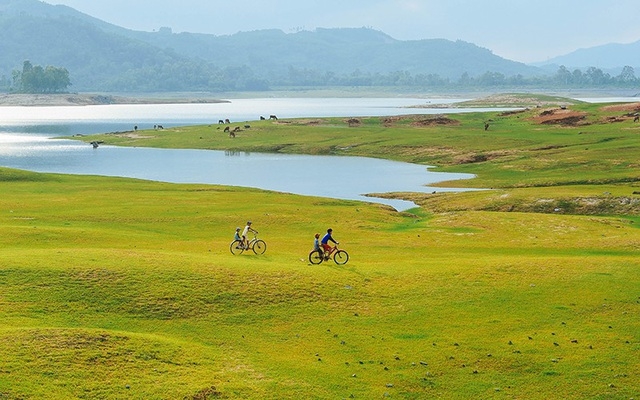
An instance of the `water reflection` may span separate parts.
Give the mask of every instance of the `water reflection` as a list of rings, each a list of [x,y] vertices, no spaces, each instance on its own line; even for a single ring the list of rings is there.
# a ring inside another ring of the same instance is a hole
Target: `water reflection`
[[[248,152],[244,152],[238,151],[225,150],[224,152],[225,156],[231,157],[234,156],[239,156],[243,155],[248,156],[252,153]]]
[[[307,195],[374,202],[390,205],[399,210],[415,207],[414,203],[398,200],[372,198],[364,196],[369,193],[380,193],[400,191],[427,192],[447,190],[423,186],[437,181],[471,178],[469,174],[448,174],[428,172],[426,166],[369,158],[353,157],[288,155],[204,150],[184,150],[101,146],[95,150],[88,144],[65,140],[38,139],[34,141],[24,141],[20,138],[9,146],[0,146],[0,164],[7,167],[43,172],[129,177],[150,180],[179,183],[197,183],[242,186]]]

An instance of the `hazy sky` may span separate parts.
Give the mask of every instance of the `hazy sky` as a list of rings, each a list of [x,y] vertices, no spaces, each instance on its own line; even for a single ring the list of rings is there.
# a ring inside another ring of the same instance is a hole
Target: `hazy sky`
[[[515,61],[528,62],[542,61],[580,49],[610,43],[630,43],[640,40],[640,1],[636,0],[263,0],[45,0],[51,4],[63,4],[110,23],[134,30],[151,31],[168,26],[175,32],[191,32],[227,35],[242,31],[276,28],[288,33],[303,29],[346,27],[369,27],[383,32],[399,40],[442,38],[467,41],[488,49],[498,55]]]

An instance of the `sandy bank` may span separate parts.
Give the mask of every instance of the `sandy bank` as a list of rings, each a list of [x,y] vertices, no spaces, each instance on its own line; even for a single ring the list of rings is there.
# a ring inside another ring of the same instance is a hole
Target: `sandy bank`
[[[199,98],[189,97],[130,97],[99,94],[0,94],[0,106],[75,106],[98,105],[121,104],[179,104],[202,103],[225,103],[229,101],[223,100],[203,97]]]

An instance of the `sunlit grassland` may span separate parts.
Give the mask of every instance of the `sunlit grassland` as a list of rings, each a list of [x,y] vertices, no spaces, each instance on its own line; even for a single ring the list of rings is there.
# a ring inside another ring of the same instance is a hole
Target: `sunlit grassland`
[[[28,395],[53,398],[88,397],[177,398],[211,392],[233,397],[268,398],[307,396],[321,398],[382,396],[385,392],[402,398],[492,396],[499,390],[516,396],[551,397],[629,396],[636,390],[638,323],[638,229],[625,218],[482,212],[400,214],[381,206],[208,186],[174,185],[107,178],[66,177],[24,173],[25,181],[3,182],[1,233],[2,329],[0,335],[5,357],[0,364],[0,387],[7,398]],[[305,259],[313,234],[330,224],[352,257],[347,266],[309,266]],[[232,256],[227,249],[234,226],[251,217],[269,245],[266,255]]]
[[[214,148],[238,151],[275,151],[376,156],[437,165],[443,169],[476,173],[480,183],[462,182],[495,190],[415,196],[421,207],[400,214],[384,206],[220,186],[167,184],[124,179],[39,174],[0,169],[0,398],[178,398],[326,399],[343,398],[521,398],[630,399],[639,393],[640,285],[638,254],[640,250],[636,160],[638,126],[629,121],[570,127],[539,125],[529,119],[536,111],[505,116],[495,113],[446,116],[459,122],[442,126],[416,126],[415,119],[360,118],[356,127],[341,119],[253,122],[232,140],[214,125],[137,133],[158,136],[144,143],[165,147]],[[315,233],[330,227],[351,257],[349,264],[310,266],[306,259]],[[266,254],[233,256],[228,249],[235,227],[251,219],[268,246]],[[109,143],[142,145],[137,140],[113,134],[100,137]],[[594,122],[605,117],[599,105],[582,105]],[[601,161],[588,155],[607,154]]]

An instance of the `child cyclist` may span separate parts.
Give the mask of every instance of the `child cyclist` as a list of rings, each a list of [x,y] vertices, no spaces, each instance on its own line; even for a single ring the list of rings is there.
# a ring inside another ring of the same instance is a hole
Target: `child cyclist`
[[[332,249],[328,242],[332,242],[337,245],[340,242],[335,241],[332,236],[332,230],[333,229],[329,228],[324,236],[321,241],[321,245],[325,252],[325,258],[329,258],[328,257],[331,252],[331,248]]]
[[[243,246],[247,249],[249,244],[248,241],[247,236],[249,232],[253,232],[255,234],[259,233],[251,227],[252,223],[251,221],[248,221],[243,231],[241,237],[242,235]]]
[[[322,252],[322,248],[321,248],[319,239],[320,235],[319,233],[316,233],[314,236],[313,250],[311,251],[317,251]]]

